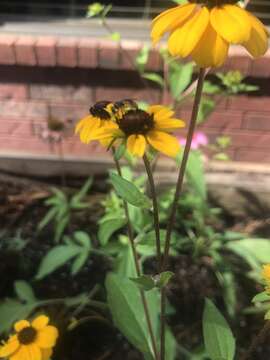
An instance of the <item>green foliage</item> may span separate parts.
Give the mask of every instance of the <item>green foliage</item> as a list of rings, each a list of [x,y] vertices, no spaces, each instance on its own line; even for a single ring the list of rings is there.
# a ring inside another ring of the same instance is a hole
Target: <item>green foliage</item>
[[[56,270],[72,260],[71,269],[71,274],[74,275],[78,273],[83,266],[87,260],[92,249],[90,237],[86,233],[79,231],[74,233],[72,238],[66,237],[66,243],[62,245],[58,245],[49,250],[49,251],[43,258],[39,267],[36,277],[37,280],[40,280],[47,276]]]
[[[211,360],[233,360],[235,355],[235,340],[230,328],[227,322],[223,316],[212,302],[208,299],[206,299],[205,306],[203,314],[203,333],[205,346],[208,354]]]
[[[190,84],[192,77],[194,67],[194,63],[188,63],[184,64],[179,62],[176,62],[175,60],[170,62],[169,69],[169,84],[170,92],[175,100],[179,100],[182,93],[187,87]]]
[[[150,199],[145,195],[132,183],[118,175],[114,173],[110,173],[110,179],[114,187],[117,194],[131,205],[141,208],[149,208],[151,205]]]
[[[146,72],[142,74],[142,77],[159,85],[161,88],[164,87],[164,81],[162,76],[156,73],[150,72]]]
[[[110,11],[112,9],[112,5],[108,5],[106,6],[100,3],[96,2],[88,6],[88,8],[86,16],[87,18],[100,17],[101,19],[105,19],[107,15]]]
[[[76,211],[82,210],[90,206],[89,204],[84,202],[83,201],[92,184],[92,178],[89,178],[82,187],[79,191],[69,198],[64,192],[53,187],[52,191],[54,195],[45,201],[45,204],[50,208],[45,216],[38,225],[38,230],[40,231],[51,222],[54,224],[55,232],[55,236],[54,238],[55,242],[59,242],[64,232],[70,221],[72,213]]]
[[[241,73],[240,71],[230,71],[224,74],[222,73],[217,73],[216,75],[221,81],[226,91],[229,95],[232,94],[236,94],[242,92],[248,92],[257,91],[259,87],[243,83],[244,77]]]
[[[145,316],[139,292],[137,287],[133,282],[118,274],[110,273],[107,276],[105,285],[107,290],[108,302],[113,318],[114,323],[117,327],[132,344],[144,354],[145,359],[151,360],[154,358]],[[150,316],[154,330],[155,335],[158,337],[159,325],[158,317],[159,311],[159,298],[156,290],[149,290],[146,294]],[[166,360],[175,360],[175,340],[167,328],[166,339]]]
[[[139,73],[143,74],[147,63],[149,58],[150,48],[148,45],[143,45],[145,46],[141,49],[136,57],[135,61],[135,65]]]

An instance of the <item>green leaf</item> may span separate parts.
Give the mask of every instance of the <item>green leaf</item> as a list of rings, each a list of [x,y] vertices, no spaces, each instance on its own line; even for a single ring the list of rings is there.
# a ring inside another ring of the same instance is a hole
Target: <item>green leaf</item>
[[[113,32],[109,35],[109,39],[113,40],[111,41],[119,42],[121,39],[121,34],[118,32]]]
[[[109,273],[107,276],[105,283],[108,298],[107,298],[114,322],[117,327],[132,344],[143,353],[152,353],[147,327],[147,325],[141,300],[140,294],[137,287],[129,280],[117,274]]]
[[[160,288],[161,288],[167,285],[171,278],[174,274],[175,273],[168,271],[164,271],[166,272],[162,272],[158,277],[156,282],[156,286]]]
[[[111,219],[104,222],[99,226],[98,234],[98,238],[99,240],[101,245],[104,246],[106,245],[114,232],[120,229],[126,225],[127,221],[126,219],[116,218],[112,219]]]
[[[178,100],[181,94],[191,82],[194,64],[190,62],[185,64],[175,63],[175,62],[170,66],[169,73],[169,84],[171,93],[174,99]]]
[[[211,360],[233,360],[235,355],[235,340],[230,328],[227,322],[223,316],[216,307],[210,299],[206,299],[205,304],[203,315],[203,333],[206,350]]]
[[[117,265],[117,269],[116,267],[117,274],[127,278],[136,276],[135,262],[134,261],[133,255],[132,248],[127,237],[123,237],[126,238],[126,242],[127,242],[124,246],[122,245],[121,251],[118,252]]]
[[[199,109],[197,122],[199,124],[203,123],[212,112],[215,108],[215,101],[212,99],[206,97],[202,97],[202,98]]]
[[[89,254],[89,252],[87,251],[83,251],[76,257],[72,264],[71,269],[71,273],[72,275],[76,275],[79,272],[86,262],[88,258]]]
[[[229,249],[233,251],[246,260],[252,267],[256,269],[261,264],[270,263],[270,239],[252,238],[248,238],[242,240],[231,242],[226,245]]]
[[[147,291],[152,290],[155,286],[155,282],[151,275],[141,275],[140,277],[134,278],[130,278],[130,280],[134,282],[139,288],[145,291]]]
[[[85,15],[89,18],[94,17],[99,15],[103,13],[105,6],[100,3],[96,2],[88,6],[87,15]]]
[[[70,203],[71,205],[71,207],[78,205],[81,201],[87,194],[93,183],[93,178],[91,177],[89,177],[80,190],[74,195],[73,196]]]
[[[87,250],[90,251],[91,247],[91,239],[87,233],[82,231],[75,231],[73,235],[74,239],[83,247]]]
[[[190,153],[187,165],[187,177],[190,184],[198,195],[199,195],[201,199],[205,201],[207,197],[207,191],[204,174],[204,170],[202,156],[201,152],[197,151],[192,151]]]
[[[150,49],[151,48],[147,45],[145,45],[140,51],[137,56],[135,60],[135,63],[139,72],[142,73],[143,73],[146,65],[148,61]]]
[[[164,79],[159,74],[155,73],[152,73],[148,72],[150,73],[145,73],[141,76],[144,78],[158,84],[159,86],[163,88],[164,86]]]
[[[270,296],[268,292],[264,291],[254,296],[252,300],[253,303],[260,302],[270,301]]]
[[[145,195],[132,183],[124,179],[120,176],[116,174],[112,173],[111,172],[110,177],[111,181],[115,189],[116,193],[126,201],[134,206],[144,208],[150,208],[151,206],[151,202],[149,198]]]
[[[18,298],[22,301],[28,303],[36,302],[37,300],[33,291],[32,287],[26,281],[20,280],[19,281],[15,281],[14,286],[15,291]]]
[[[65,229],[69,222],[70,218],[70,214],[68,213],[57,222],[55,232],[55,236],[54,238],[56,243],[58,243],[60,240],[65,230]]]
[[[114,155],[115,159],[119,161],[125,153],[126,149],[126,145],[125,143],[121,143],[116,149]]]
[[[72,245],[60,245],[51,249],[45,256],[42,260],[38,270],[38,272],[35,278],[38,280],[42,279],[63,265],[81,252],[81,247]]]
[[[38,230],[41,230],[49,223],[54,219],[57,213],[57,208],[53,207],[55,208],[51,208],[46,214],[43,219],[39,222],[38,226]]]
[[[268,310],[265,315],[264,319],[266,320],[270,320],[270,310]]]
[[[0,333],[8,332],[16,321],[23,319],[27,319],[28,317],[34,309],[36,305],[37,304],[23,304],[20,302],[16,300],[10,299],[8,299],[0,303]]]

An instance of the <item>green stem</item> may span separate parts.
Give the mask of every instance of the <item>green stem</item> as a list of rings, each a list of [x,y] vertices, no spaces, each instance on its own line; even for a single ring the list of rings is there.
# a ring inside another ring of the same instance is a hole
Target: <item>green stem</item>
[[[134,239],[133,231],[129,214],[129,211],[127,202],[123,200],[125,214],[127,221],[128,236],[132,250],[133,257],[135,265],[136,273],[137,277],[141,277],[141,272],[138,255]],[[147,301],[145,294],[143,290],[139,290],[140,292],[141,299],[143,306],[147,324],[151,342],[155,360],[159,360],[159,353],[158,353],[156,341],[151,320],[149,309]],[[122,177],[122,173],[119,161],[115,158],[115,154],[114,149],[112,151],[114,160],[118,174],[118,175]]]
[[[149,187],[153,204],[154,227],[155,228],[156,242],[157,259],[158,267],[158,273],[162,272],[161,271],[162,262],[161,249],[160,233],[159,214],[157,195],[154,180],[153,174],[152,170],[151,165],[146,154],[143,157],[144,162],[146,171],[148,176],[149,183]]]
[[[196,125],[200,102],[201,101],[203,85],[204,80],[206,71],[205,69],[201,68],[199,74],[195,96],[190,123],[189,125],[186,143],[184,150],[183,157],[179,171],[174,198],[169,218],[168,223],[165,241],[164,256],[163,258],[162,269],[163,272],[166,268],[167,264],[169,255],[171,236],[175,219],[178,202],[182,189],[183,181],[189,154],[191,147],[192,140]],[[161,291],[161,360],[165,360],[165,327],[166,293],[166,289],[164,286]]]

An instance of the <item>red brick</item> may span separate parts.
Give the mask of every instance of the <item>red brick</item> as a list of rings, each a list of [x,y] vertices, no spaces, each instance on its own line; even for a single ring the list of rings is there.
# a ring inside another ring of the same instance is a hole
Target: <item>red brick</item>
[[[243,128],[251,130],[261,130],[270,131],[270,124],[269,117],[269,113],[259,112],[260,111],[256,112],[250,112],[246,113],[245,117],[243,121]]]
[[[243,116],[243,112],[239,111],[214,111],[201,126],[203,128],[216,128],[224,130],[227,129],[237,129],[241,128],[241,124]]]
[[[37,100],[49,100],[55,102],[66,103],[68,101],[76,102],[80,103],[84,103],[88,105],[93,102],[92,88],[85,86],[60,85],[41,85],[32,84],[30,87],[30,98]]]
[[[48,112],[47,105],[41,102],[37,102],[21,101],[7,100],[9,101],[0,101],[0,111],[1,117],[14,118],[20,118],[23,122],[25,118],[36,119],[46,119],[48,115]]]
[[[120,88],[98,87],[96,89],[96,96],[95,101],[106,100],[117,101],[121,99],[128,98],[140,101],[148,102],[153,104],[161,102],[160,101],[161,95],[159,90],[150,89],[142,89]]]
[[[243,109],[247,111],[256,111],[262,109],[264,110],[262,111],[270,111],[270,104],[269,97],[265,96],[258,97],[252,96],[243,95],[239,95],[230,98],[228,108],[236,110]]]
[[[84,38],[79,41],[78,48],[78,63],[79,67],[92,68],[96,68],[98,65],[98,41],[94,39]]]
[[[252,59],[246,54],[241,55],[243,56],[237,55],[239,56],[229,56],[227,60],[221,69],[218,69],[219,72],[235,71],[239,71],[244,75],[250,75]]]
[[[89,110],[89,105],[84,106],[76,105],[50,105],[50,114],[57,119],[63,121],[70,121],[75,123],[77,121],[88,114]]]
[[[252,63],[250,75],[255,77],[259,77],[268,78],[270,75],[270,57],[269,55],[264,57],[256,59],[253,60]]]
[[[48,154],[53,153],[52,148],[49,144],[44,141],[43,140],[36,137],[34,138],[22,136],[18,137],[13,137],[7,136],[3,135],[5,136],[0,136],[1,150],[2,152],[5,151],[10,154],[13,153],[19,153],[20,155],[23,153],[29,153],[30,155],[37,154]]]
[[[60,39],[57,44],[57,65],[67,67],[75,67],[78,65],[78,61],[77,50],[78,41],[77,39],[69,38],[60,38]]]
[[[258,150],[262,148],[266,148],[270,149],[270,133],[261,132],[257,131],[237,130],[233,131],[225,131],[217,132],[216,130],[208,129],[204,129],[204,131],[210,139],[214,140],[217,136],[225,135],[230,137],[232,141],[232,146],[235,147],[239,148],[240,147],[244,147],[248,145],[251,149],[257,148]]]
[[[109,40],[100,40],[99,45],[99,66],[100,68],[113,69],[118,69],[120,64],[120,51],[118,42],[113,41]]]
[[[6,100],[13,99],[22,100],[26,99],[28,95],[27,86],[26,84],[21,84],[1,83],[0,86],[0,99],[4,99]]]
[[[269,148],[267,149],[268,148],[258,150],[254,149],[247,148],[245,149],[241,149],[236,151],[235,160],[240,161],[254,162],[259,163],[263,162],[265,163],[269,163],[270,161],[270,155]]]
[[[0,38],[0,64],[9,65],[15,64],[16,62],[14,46],[15,40],[16,42],[17,37],[10,35],[1,35]]]
[[[135,63],[136,57],[141,49],[143,44],[139,41],[123,40],[121,43],[120,65],[122,69],[126,69],[131,70],[136,69]]]
[[[15,43],[15,47],[16,63],[20,65],[27,65],[31,66],[36,65],[37,61],[36,59],[35,48],[36,38],[28,36],[20,36]]]
[[[36,48],[37,62],[39,66],[55,66],[56,64],[56,45],[57,39],[54,37],[39,37],[36,43]]]

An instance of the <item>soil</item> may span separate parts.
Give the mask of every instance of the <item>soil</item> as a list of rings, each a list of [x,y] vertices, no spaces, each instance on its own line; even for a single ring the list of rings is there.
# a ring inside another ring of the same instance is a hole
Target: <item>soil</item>
[[[0,273],[5,275],[1,277],[0,288],[0,299],[14,296],[13,284],[15,280],[23,279],[29,281],[33,287],[37,297],[41,299],[51,299],[75,296],[84,292],[88,292],[97,284],[103,284],[107,272],[111,270],[112,265],[108,259],[100,255],[93,255],[80,272],[71,279],[67,265],[41,281],[32,281],[38,266],[45,253],[54,245],[53,238],[53,229],[50,225],[40,232],[36,232],[36,226],[46,213],[47,209],[44,205],[44,200],[50,193],[50,185],[55,183],[55,178],[48,183],[27,179],[22,180],[14,177],[1,175],[0,180],[0,225],[2,230],[0,234]],[[175,274],[167,290],[167,298],[175,310],[167,319],[170,326],[176,338],[181,346],[189,350],[199,347],[202,340],[201,321],[204,299],[208,297],[215,300],[220,309],[225,309],[220,286],[215,275],[211,259],[206,256],[194,261],[189,255],[180,254],[170,259],[170,268]],[[47,308],[48,313],[56,321],[61,333],[60,339],[55,351],[54,360],[101,360],[105,359],[118,360],[139,360],[143,358],[126,340],[114,326],[108,310],[87,309],[87,313],[80,314],[87,316],[87,320],[70,331],[65,331],[67,314],[60,305],[55,305]],[[237,315],[234,320],[227,316],[238,342],[240,350],[237,359],[249,345],[252,339],[258,332],[264,323],[261,315],[243,315],[242,310],[250,304],[250,299],[261,289],[257,287],[242,274],[247,270],[239,258],[234,260],[237,277],[238,296],[237,303]],[[91,233],[97,233],[97,220],[103,212],[100,203],[106,189],[99,180],[94,184],[89,200],[90,208],[76,214],[69,225],[69,233],[79,229]],[[258,346],[253,356],[255,360],[265,360],[270,358],[270,342]],[[239,230],[250,227],[255,233],[259,219],[251,219],[245,222],[237,222],[236,218],[232,228]],[[27,241],[22,250],[15,251],[9,247],[9,240],[15,236]],[[70,181],[65,189],[69,192],[81,183],[80,179]],[[145,265],[145,270],[150,273],[154,268],[156,262],[152,259],[148,259]],[[106,301],[104,290],[100,289],[95,300]],[[178,359],[185,359],[184,354],[179,354]]]

